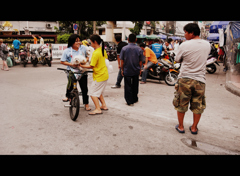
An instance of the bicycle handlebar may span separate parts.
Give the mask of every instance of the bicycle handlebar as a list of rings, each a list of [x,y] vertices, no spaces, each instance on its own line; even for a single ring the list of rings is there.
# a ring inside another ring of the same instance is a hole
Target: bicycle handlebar
[[[93,71],[82,71],[80,72],[73,72],[74,74],[78,74],[89,73],[93,73]],[[68,70],[63,68],[57,68],[57,70],[62,70],[68,72],[72,70]]]

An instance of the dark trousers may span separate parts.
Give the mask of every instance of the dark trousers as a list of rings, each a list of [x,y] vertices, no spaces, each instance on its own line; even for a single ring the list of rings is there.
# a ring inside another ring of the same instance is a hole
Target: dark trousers
[[[116,85],[121,86],[121,82],[123,78],[122,74],[121,73],[121,69],[120,67],[118,74]]]
[[[139,81],[139,75],[135,75],[137,76],[124,76],[124,93],[125,99],[127,103],[128,104],[132,104],[138,101],[138,97]]]
[[[82,93],[83,104],[89,104],[88,88],[87,84],[88,76],[89,75],[83,75],[81,79],[77,82],[79,82],[79,85],[81,89]],[[66,97],[69,97],[70,93],[73,89],[73,82],[70,87],[70,89],[67,89],[66,92]]]

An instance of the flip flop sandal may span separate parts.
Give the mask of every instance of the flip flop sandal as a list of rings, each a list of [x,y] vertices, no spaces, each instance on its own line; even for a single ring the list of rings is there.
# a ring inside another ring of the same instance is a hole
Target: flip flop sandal
[[[185,130],[183,130],[183,131],[178,129],[179,125],[176,125],[175,128],[179,133],[185,133]]]
[[[92,115],[99,115],[104,113],[100,112],[102,113],[98,113],[92,112],[91,114],[91,112],[87,114]]]
[[[107,109],[100,108],[101,110],[108,111],[108,107]]]
[[[90,106],[89,109],[86,109],[86,107],[84,108],[86,111],[90,111],[91,110]]]
[[[195,135],[198,134],[198,127],[197,130],[196,132],[193,132],[191,129],[192,126],[190,126],[189,129],[191,132],[191,133]]]
[[[63,102],[67,102],[71,100],[68,98],[66,99],[62,99]]]

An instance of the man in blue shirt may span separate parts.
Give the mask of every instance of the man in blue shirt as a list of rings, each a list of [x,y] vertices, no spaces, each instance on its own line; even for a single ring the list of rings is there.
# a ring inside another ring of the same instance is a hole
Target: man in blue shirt
[[[154,41],[154,44],[150,45],[149,48],[152,49],[152,50],[155,54],[158,59],[161,55],[162,53],[162,50],[163,46],[157,42],[159,42],[158,38],[157,40],[156,38]]]
[[[124,76],[124,89],[125,99],[127,103],[127,105],[132,105],[137,102],[138,102],[138,94],[139,80],[139,76],[141,72],[142,62],[144,59],[143,52],[141,48],[135,44],[137,40],[135,34],[130,34],[128,39],[129,43],[129,44],[123,47],[120,54],[121,66],[122,75]]]
[[[17,57],[19,56],[19,46],[21,45],[21,41],[20,43],[19,38],[18,38],[13,41],[14,49],[14,56]]]

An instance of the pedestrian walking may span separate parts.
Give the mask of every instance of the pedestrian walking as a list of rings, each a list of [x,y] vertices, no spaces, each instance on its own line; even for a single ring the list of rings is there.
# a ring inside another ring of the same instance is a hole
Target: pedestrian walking
[[[70,70],[70,67],[77,68],[77,66],[72,64],[71,61],[71,59],[78,55],[82,55],[86,57],[87,55],[85,46],[79,44],[81,43],[80,39],[80,36],[76,34],[73,34],[69,37],[68,42],[68,48],[64,50],[60,63],[67,66],[67,69]],[[85,110],[90,111],[91,109],[89,106],[88,85],[87,87],[87,85],[88,75],[84,75],[79,81],[79,85],[81,89],[82,93],[83,104],[85,104]],[[64,102],[66,102],[70,100],[69,97],[69,95],[73,88],[73,82],[68,88],[67,86],[66,95],[67,98],[63,99]],[[68,76],[69,78],[69,75]]]
[[[19,56],[19,48],[21,44],[21,41],[20,43],[19,38],[18,38],[13,41],[14,49],[14,56],[18,58]]]
[[[120,55],[122,74],[124,77],[124,96],[128,106],[129,104],[131,107],[134,103],[138,102],[139,79],[139,76],[141,73],[142,62],[144,58],[143,56],[143,52],[141,48],[135,44],[137,40],[137,39],[135,34],[130,34],[128,38],[129,44],[126,46],[122,48]]]
[[[142,44],[141,42],[140,47],[143,51],[143,55],[145,56],[145,61],[143,69],[142,78],[140,84],[146,84],[146,81],[149,68],[150,68],[154,65],[158,63],[157,57],[156,56],[154,52],[148,47],[146,47],[146,46],[143,42]]]
[[[115,38],[116,42],[118,43],[117,48],[117,54],[118,66],[119,70],[116,84],[110,88],[121,88],[121,82],[123,78],[122,73],[121,75],[121,71],[120,56],[119,58],[122,48],[127,45],[128,45],[127,43],[122,41],[122,39],[121,35],[116,35]]]
[[[0,39],[0,58],[2,59],[3,63],[3,67],[1,68],[3,71],[5,66],[6,68],[5,72],[6,71],[9,71],[9,69],[6,61],[8,56],[8,52],[7,48],[5,44],[3,44],[3,39]]]
[[[32,36],[34,39],[34,44],[37,44],[37,39],[34,34],[33,36],[32,34]]]
[[[181,63],[181,66],[178,83],[174,86],[176,90],[174,94],[173,104],[177,112],[178,120],[179,124],[174,127],[180,133],[185,133],[183,122],[185,113],[188,109],[189,102],[190,104],[190,109],[193,113],[193,124],[189,128],[192,134],[197,134],[198,130],[197,126],[201,117],[201,115],[206,107],[205,92],[205,82],[206,84],[205,76],[206,62],[211,49],[209,42],[203,40],[199,37],[200,33],[200,29],[198,25],[194,23],[190,23],[185,25],[183,29],[185,33],[185,37],[187,41],[181,44],[178,49],[176,53],[176,57],[175,61]]]
[[[103,97],[103,93],[107,84],[107,81],[109,77],[108,70],[105,61],[108,57],[107,56],[106,50],[104,48],[104,42],[99,35],[95,34],[94,34],[90,36],[91,46],[95,49],[93,53],[92,54],[90,65],[79,65],[83,68],[88,68],[93,69],[93,81],[89,93],[95,106],[95,110],[89,113],[89,115],[95,115],[102,114],[102,110],[108,110],[106,103]],[[102,106],[100,106],[99,101],[101,102]]]
[[[40,34],[39,36],[38,36],[40,40],[40,44],[44,44],[44,40]]]

